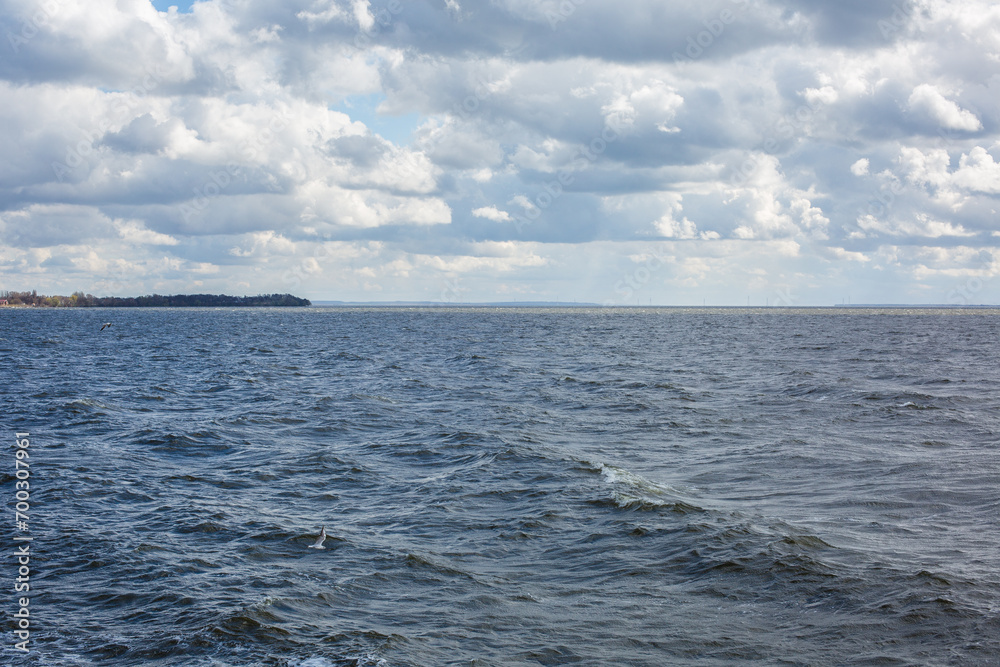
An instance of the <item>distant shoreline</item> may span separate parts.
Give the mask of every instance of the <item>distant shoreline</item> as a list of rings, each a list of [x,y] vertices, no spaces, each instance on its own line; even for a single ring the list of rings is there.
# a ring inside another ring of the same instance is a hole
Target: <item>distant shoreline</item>
[[[160,295],[156,294],[137,297],[97,297],[77,291],[68,297],[59,295],[47,296],[31,292],[0,292],[0,308],[81,308],[104,307],[118,308],[169,307],[304,307],[312,305],[310,301],[290,294],[275,294],[237,297],[226,295],[201,294],[183,295]]]

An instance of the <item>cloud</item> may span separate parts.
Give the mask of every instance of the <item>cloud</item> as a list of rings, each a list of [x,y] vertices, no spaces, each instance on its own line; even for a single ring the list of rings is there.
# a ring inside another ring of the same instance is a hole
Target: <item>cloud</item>
[[[951,207],[954,212],[974,201],[972,197],[978,194],[993,195],[1000,194],[1000,166],[986,149],[980,146],[973,146],[969,152],[960,154],[958,168],[951,172],[951,157],[945,149],[933,149],[925,153],[919,149],[907,147],[902,148],[897,162],[901,166],[904,178],[934,197],[934,199]]]
[[[1000,64],[1000,9],[985,0],[809,2],[805,0],[636,0],[625,13],[612,1],[482,0],[399,3],[392,0],[203,0],[186,12],[158,12],[145,0],[95,0],[84,8],[29,0],[0,0],[0,34],[7,35],[0,64],[0,211],[0,277],[10,288],[68,284],[90,291],[191,290],[245,291],[304,290],[313,298],[509,298],[611,299],[639,256],[670,258],[628,299],[745,301],[744,289],[758,290],[762,302],[795,284],[800,301],[830,302],[848,284],[883,301],[949,294],[948,264],[965,256],[942,251],[960,244],[992,254],[996,247],[996,198],[1000,191]]]
[[[938,238],[946,236],[961,237],[975,236],[974,234],[964,229],[961,225],[935,220],[926,215],[918,214],[914,219],[885,221],[880,220],[873,216],[863,216],[858,222],[862,229],[892,236],[900,236]]]
[[[148,245],[175,246],[179,244],[178,240],[168,235],[159,233],[145,228],[141,222],[137,221],[115,221],[114,225],[122,239],[128,243],[138,245]]]
[[[959,169],[953,174],[952,179],[955,185],[969,191],[996,195],[1000,193],[1000,166],[983,147],[976,146],[967,154],[962,155],[959,162]]]
[[[502,211],[493,206],[483,207],[473,210],[472,215],[497,222],[508,222],[512,220],[510,214],[505,211]]]
[[[945,128],[972,132],[982,129],[982,125],[978,118],[971,112],[961,108],[954,102],[948,99],[931,84],[921,84],[914,89],[908,100],[910,110],[927,114]]]

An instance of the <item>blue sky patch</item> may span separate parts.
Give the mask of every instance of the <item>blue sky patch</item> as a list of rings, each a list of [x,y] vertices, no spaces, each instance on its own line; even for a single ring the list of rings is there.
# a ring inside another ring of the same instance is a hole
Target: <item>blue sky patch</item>
[[[184,13],[190,12],[193,4],[193,0],[152,0],[153,7],[162,12],[167,12],[170,6],[176,6],[179,12]]]
[[[348,114],[352,120],[361,121],[375,133],[397,145],[404,146],[409,144],[414,131],[420,123],[422,116],[418,113],[412,113],[396,116],[379,113],[377,109],[378,105],[386,99],[385,94],[376,94],[352,96],[332,108],[338,111]]]

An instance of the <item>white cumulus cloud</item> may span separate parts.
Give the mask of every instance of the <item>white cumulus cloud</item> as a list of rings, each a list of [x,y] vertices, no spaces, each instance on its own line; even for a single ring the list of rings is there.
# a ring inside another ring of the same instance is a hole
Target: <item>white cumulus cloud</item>
[[[982,123],[973,113],[960,107],[954,102],[946,98],[935,86],[928,84],[921,84],[914,89],[908,100],[909,108],[914,111],[926,113],[939,123],[944,128],[967,131],[976,131],[982,129]]]
[[[496,222],[506,222],[512,219],[508,212],[500,210],[494,206],[489,206],[487,207],[482,207],[472,210],[473,216],[484,218]]]

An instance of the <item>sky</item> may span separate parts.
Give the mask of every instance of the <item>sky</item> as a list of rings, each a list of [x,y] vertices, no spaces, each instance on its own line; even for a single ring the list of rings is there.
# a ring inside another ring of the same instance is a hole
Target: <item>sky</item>
[[[56,294],[291,293],[315,300],[484,302],[571,301],[607,304],[800,306],[848,303],[975,304],[1000,302],[1000,5],[983,0],[217,0],[175,3],[144,0],[0,0],[0,289]]]

